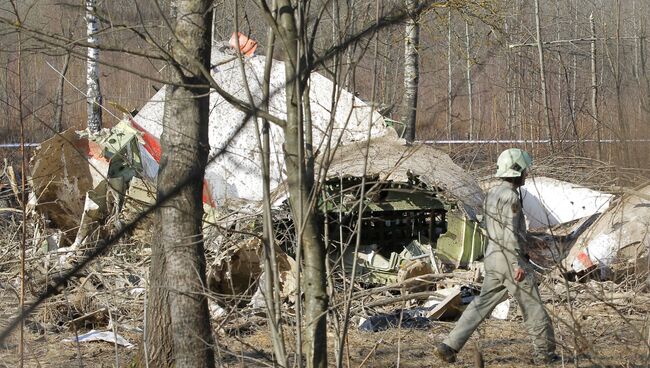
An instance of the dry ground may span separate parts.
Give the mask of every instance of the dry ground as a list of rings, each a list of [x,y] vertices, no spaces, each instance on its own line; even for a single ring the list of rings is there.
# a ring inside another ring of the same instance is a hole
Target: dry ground
[[[573,313],[581,334],[587,342],[576,342],[576,334],[570,330],[567,323],[556,324],[558,320],[571,321],[569,312],[562,307],[550,307],[558,314],[554,318],[559,343],[562,347],[559,351],[567,360],[564,365],[571,367],[650,367],[648,355],[648,323],[647,306],[637,306],[647,311],[624,316],[605,305],[579,307]],[[345,353],[344,365],[352,367],[397,367],[424,367],[441,367],[448,366],[433,355],[432,346],[446,335],[453,326],[452,322],[437,322],[431,328],[420,330],[392,329],[376,333],[359,332],[353,325],[349,337],[350,350]],[[521,317],[515,315],[508,321],[487,320],[474,335],[466,347],[459,355],[456,367],[474,367],[477,346],[482,351],[486,367],[519,367],[534,366],[531,361],[532,348],[521,323]],[[107,343],[87,343],[81,344],[63,343],[62,339],[72,336],[71,332],[42,334],[28,330],[26,336],[26,367],[117,367],[115,346]],[[265,325],[236,336],[220,333],[218,346],[216,350],[221,365],[227,367],[258,367],[269,366],[272,347]],[[9,367],[18,366],[17,334],[0,348],[0,366]],[[138,349],[118,348],[119,366],[128,367]],[[119,332],[131,342],[139,343],[141,337],[137,333]],[[291,330],[287,329],[287,340],[290,349],[294,346],[295,340]],[[330,351],[333,351],[333,335],[330,335]],[[13,306],[5,305],[1,308],[5,311]],[[573,359],[577,352],[577,362]]]

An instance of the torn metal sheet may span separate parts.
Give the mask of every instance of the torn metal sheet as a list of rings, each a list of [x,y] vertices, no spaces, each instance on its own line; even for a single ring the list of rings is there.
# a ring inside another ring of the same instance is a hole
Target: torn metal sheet
[[[648,266],[647,256],[650,245],[649,231],[650,227],[650,200],[646,199],[650,192],[650,184],[636,190],[640,195],[626,194],[618,199],[585,231],[578,238],[563,263],[565,269],[580,272],[597,267],[600,271],[600,276],[605,279],[610,278],[612,271],[621,270],[629,268],[647,270]]]
[[[533,177],[526,180],[526,184],[521,189],[524,211],[530,229],[552,226],[590,216],[607,210],[613,195],[568,182],[545,177]]]
[[[209,138],[212,154],[219,153],[207,168],[205,174],[212,196],[218,205],[233,203],[233,207],[249,206],[262,199],[262,173],[256,121],[227,102],[214,91],[210,97],[210,111]],[[342,143],[365,140],[370,129],[370,136],[383,135],[387,130],[381,116],[369,106],[345,90],[339,89],[327,78],[317,73],[312,73],[310,77],[310,96],[314,146],[324,151],[329,142],[336,143],[340,139]],[[216,66],[211,71],[216,83],[227,92],[244,101],[249,99],[247,91],[242,87],[246,82],[256,105],[262,101],[262,83],[266,58],[260,55],[244,58],[245,78],[243,77],[239,59],[229,46],[216,43],[212,49],[211,64]],[[156,139],[161,135],[166,88],[162,88],[134,117],[135,123]],[[271,72],[271,96],[269,100],[270,113],[282,119],[286,118],[285,70],[283,61],[274,60]],[[284,179],[284,153],[282,147],[284,140],[282,128],[271,123],[271,190],[278,188]]]
[[[88,192],[85,197],[84,209],[81,217],[77,234],[71,248],[75,249],[82,245],[90,234],[91,229],[95,227],[97,221],[101,220],[104,216],[102,209],[91,197]]]
[[[84,211],[86,193],[92,190],[108,177],[109,161],[102,155],[103,147],[88,138],[81,137],[78,133],[70,129],[43,142],[31,161],[31,177],[32,187],[37,201],[36,210],[45,214],[55,227],[65,232],[76,228]]]
[[[35,210],[45,215],[54,226],[69,236],[71,230],[78,228],[72,247],[74,249],[81,245],[94,228],[108,215],[115,216],[120,209],[126,183],[142,171],[137,146],[141,134],[127,123],[121,122],[111,129],[105,129],[97,134],[92,135],[85,131],[68,130],[43,142],[31,161],[31,177]]]
[[[453,162],[447,154],[437,149],[427,145],[407,145],[405,140],[398,138],[395,131],[391,130],[386,135],[372,139],[369,143],[355,143],[338,148],[331,158],[331,163],[328,170],[328,178],[352,176],[360,177],[364,176],[377,176],[379,181],[408,182],[414,178],[431,188],[438,188],[437,196],[444,199],[446,203],[454,203],[464,212],[469,219],[476,220],[482,211],[484,194],[475,178]],[[367,165],[363,166],[367,156]]]
[[[525,186],[521,188],[524,208],[529,228],[547,227],[572,221],[605,211],[614,195],[597,191],[575,184],[545,177],[533,177],[527,181]]]
[[[358,279],[373,284],[389,284],[421,275],[432,273],[432,255],[430,246],[427,244],[421,244],[414,240],[406,246],[400,248],[401,252],[390,251],[390,249],[382,249],[376,244],[364,245],[360,246],[356,259],[357,265],[356,271]],[[348,247],[344,253],[344,264],[347,272],[351,272],[354,259],[354,247]]]
[[[408,146],[392,132],[364,143],[355,143],[338,148],[331,158],[322,207],[326,211],[331,222],[346,221],[358,204],[361,179],[365,175],[365,208],[373,214],[364,215],[362,227],[361,271],[386,280],[388,268],[395,266],[401,251],[411,240],[417,239],[429,249],[436,248],[430,258],[455,267],[465,266],[483,256],[485,238],[478,224],[478,216],[482,210],[484,195],[477,181],[462,169],[451,161],[448,155],[430,146]],[[390,188],[398,194],[388,207],[383,204],[391,193],[385,188]],[[335,228],[331,230],[330,239],[336,241],[340,237]],[[430,261],[431,266],[437,269],[436,261]],[[327,162],[328,158],[321,157],[317,160]]]
[[[576,184],[547,177],[531,177],[526,180],[526,184],[520,188],[522,196],[524,212],[528,228],[533,229],[544,230],[557,225],[563,224],[604,212],[608,207],[614,195],[598,191]],[[486,191],[500,181],[494,178],[481,183],[482,188]]]
[[[467,267],[473,262],[483,257],[487,241],[487,237],[477,221],[470,220],[459,211],[450,210],[447,214],[447,231],[437,239],[435,255],[442,263],[456,268],[461,267]]]
[[[112,331],[100,331],[92,330],[87,333],[71,338],[63,340],[63,342],[89,342],[100,341],[107,342],[119,345],[130,349],[136,346],[134,345],[121,336],[117,334]]]

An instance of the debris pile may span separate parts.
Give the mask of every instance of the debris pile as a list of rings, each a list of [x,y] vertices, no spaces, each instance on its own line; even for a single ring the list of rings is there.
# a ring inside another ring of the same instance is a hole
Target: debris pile
[[[376,332],[392,328],[429,328],[437,321],[453,321],[479,291],[483,273],[481,260],[486,241],[480,223],[483,194],[477,181],[439,152],[429,147],[406,146],[403,141],[390,134],[370,140],[367,169],[364,176],[358,167],[366,155],[365,142],[343,146],[332,156],[317,207],[323,220],[328,247],[332,305],[343,306],[350,294],[349,312],[359,331]],[[31,244],[28,255],[29,290],[35,295],[43,291],[49,281],[79,260],[103,236],[133,220],[139,212],[156,202],[155,186],[143,167],[144,134],[126,121],[93,137],[72,130],[43,143],[31,162],[32,199],[28,207]],[[531,181],[524,191],[524,209],[531,225],[530,256],[540,272],[547,275],[541,291],[545,302],[584,305],[599,303],[622,306],[640,300],[636,291],[647,290],[648,260],[648,229],[650,186],[640,186],[619,196],[597,191],[542,176]],[[137,342],[142,330],[151,236],[156,220],[150,217],[104,256],[67,283],[27,324],[34,330],[70,336],[72,331],[79,331],[79,341],[98,339],[128,347]],[[266,323],[263,289],[264,267],[260,237],[262,219],[258,213],[226,212],[206,204],[206,256],[209,262],[207,291],[213,316],[218,322],[219,333],[231,335],[257,330]],[[280,277],[280,294],[283,312],[293,316],[299,291],[294,230],[287,204],[274,208],[275,260]],[[3,175],[1,193],[13,215],[21,211],[8,174]],[[506,299],[493,311],[491,318],[507,320],[519,313],[515,302]],[[0,261],[7,270],[16,268],[16,231]],[[532,224],[540,219],[555,219],[535,228]],[[18,288],[16,278],[2,288]],[[570,206],[557,198],[570,198]]]
[[[342,142],[335,148],[322,150],[317,158],[320,190],[316,206],[328,253],[330,302],[334,306],[346,305],[361,331],[375,332],[394,327],[425,328],[439,320],[454,320],[478,292],[484,272],[481,261],[488,240],[481,224],[484,194],[477,179],[454,163],[446,153],[427,145],[407,145],[370,107],[347,92],[334,90],[335,86],[323,76],[314,73],[310,97],[317,142]],[[53,279],[78,262],[103,237],[121,229],[156,202],[155,182],[161,155],[160,138],[165,96],[165,87],[135,117],[129,116],[114,127],[95,135],[69,130],[44,141],[31,160],[29,203],[21,203],[15,171],[5,163],[0,182],[0,226],[13,231],[0,231],[4,247],[0,255],[1,272],[15,275],[18,242],[17,221],[27,221],[30,238],[28,257],[29,291],[36,295],[44,291]],[[650,185],[646,184],[617,195],[540,175],[522,187],[523,207],[530,230],[530,259],[541,274],[546,274],[545,299],[556,303],[559,294],[576,303],[590,299],[580,293],[586,287],[600,288],[647,279],[650,214]],[[210,296],[212,316],[220,321],[219,330],[229,335],[265,323],[264,278],[264,266],[261,217],[259,209],[261,179],[256,125],[215,94],[211,98],[210,137],[212,153],[228,148],[207,169],[204,190],[206,256],[208,262],[206,293]],[[64,286],[31,321],[36,331],[92,331],[78,336],[76,341],[104,339],[125,346],[133,346],[116,332],[141,333],[143,326],[143,310],[155,217],[149,216],[118,244]],[[284,175],[281,128],[272,128],[272,155],[273,224],[276,243],[271,247],[279,281],[277,290],[284,314],[294,316],[300,296],[299,257]],[[244,72],[230,50],[216,47],[213,52],[214,78],[227,90],[241,98],[243,74],[250,79],[254,99],[261,99],[259,80],[265,64],[263,56],[250,56],[244,60]],[[268,103],[274,115],[284,117],[284,67],[277,61],[272,70],[272,85],[277,91]],[[514,303],[505,299],[490,317],[503,320],[513,315]],[[612,290],[603,296],[610,301],[625,300],[633,295],[628,291]],[[340,94],[335,117],[328,110],[336,93]],[[14,275],[2,290],[18,288]],[[15,219],[24,207],[29,217]]]

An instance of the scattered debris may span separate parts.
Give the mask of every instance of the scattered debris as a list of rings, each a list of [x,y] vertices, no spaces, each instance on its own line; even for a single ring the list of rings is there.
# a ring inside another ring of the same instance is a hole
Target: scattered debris
[[[124,338],[113,331],[100,331],[92,330],[88,332],[79,336],[63,340],[63,342],[73,343],[78,342],[87,342],[102,341],[111,343],[119,345],[127,348],[128,350],[136,346],[129,342]]]
[[[564,269],[582,273],[595,269],[599,271],[600,278],[606,280],[629,274],[639,273],[641,275],[648,271],[648,252],[650,248],[650,201],[647,196],[650,195],[650,185],[646,185],[631,193],[625,194],[619,198],[587,229],[577,238],[574,245],[563,263]]]
[[[224,306],[233,305],[245,305],[259,288],[261,284],[259,281],[263,272],[263,252],[262,241],[258,238],[253,238],[221,251],[208,270],[208,288],[217,294],[217,302]],[[294,298],[297,288],[297,266],[295,260],[276,246],[275,251],[281,289],[279,294],[283,299]]]
[[[443,300],[438,303],[433,310],[430,311],[427,315],[428,318],[433,319],[447,319],[459,316],[461,311],[460,308],[462,301],[461,296],[461,292],[460,288],[452,288],[448,289],[442,289],[437,292],[447,296]]]
[[[431,326],[431,322],[428,318],[417,316],[413,316],[407,311],[398,311],[388,315],[378,315],[360,319],[359,330],[365,332],[377,332],[384,331],[391,328],[397,328],[399,327],[409,329],[416,328],[421,329],[425,329]]]
[[[490,316],[492,318],[501,320],[505,320],[508,318],[508,314],[510,310],[510,299],[506,299],[495,307]]]

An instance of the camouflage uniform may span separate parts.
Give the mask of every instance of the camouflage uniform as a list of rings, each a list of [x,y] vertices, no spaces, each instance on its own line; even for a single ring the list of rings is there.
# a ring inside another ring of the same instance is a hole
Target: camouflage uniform
[[[554,355],[555,348],[554,331],[550,320],[543,306],[532,271],[527,260],[526,243],[526,227],[519,194],[510,182],[504,181],[488,192],[485,203],[485,224],[489,239],[484,264],[486,272],[480,295],[471,302],[444,343],[456,351],[460,351],[471,335],[481,322],[490,315],[495,306],[505,299],[508,292],[516,298],[523,314],[524,324],[533,340],[536,356],[541,357]],[[526,273],[525,279],[519,282],[514,280],[515,268],[522,267]]]

